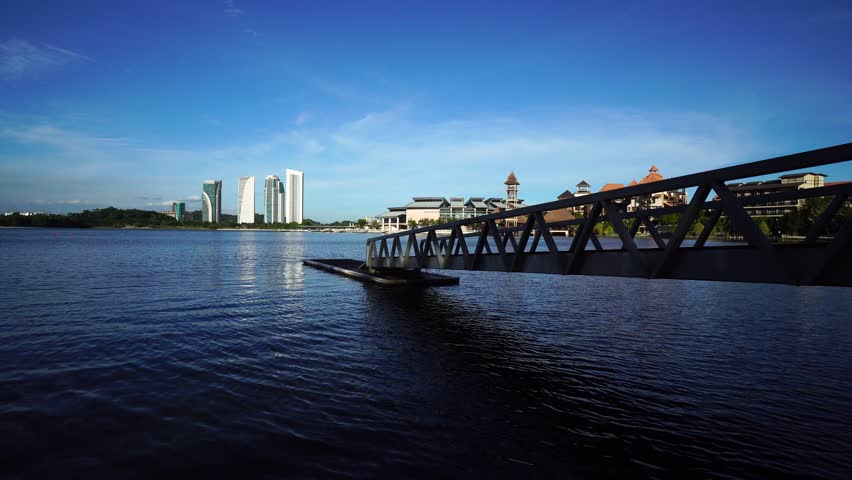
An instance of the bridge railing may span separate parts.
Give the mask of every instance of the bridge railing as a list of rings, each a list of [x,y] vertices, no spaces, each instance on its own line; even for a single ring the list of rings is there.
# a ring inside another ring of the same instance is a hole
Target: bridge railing
[[[833,219],[852,196],[852,183],[841,184],[775,193],[739,197],[725,184],[732,181],[818,167],[852,160],[852,143],[688,175],[471,218],[374,237],[367,240],[365,264],[371,268],[437,268],[571,274],[608,274],[657,278],[672,276],[673,267],[685,260],[684,250],[714,249],[705,244],[723,215],[745,244],[745,248],[759,253],[755,261],[779,264],[789,263],[779,258],[778,250],[789,251],[763,233],[746,210],[745,206],[784,203],[812,197],[830,197],[831,201],[799,244],[824,250],[817,254],[809,253],[795,262],[815,265],[796,265],[778,272],[779,283],[814,284],[836,257],[848,254],[852,232],[852,217],[848,218],[828,244],[820,239]],[[695,190],[688,204],[659,208],[639,208],[627,212],[629,200],[659,193],[691,188]],[[609,222],[622,244],[613,249],[605,249],[593,229],[599,222]],[[588,258],[596,252],[620,252],[619,260],[607,268],[585,265]],[[583,218],[554,222],[545,221],[545,213],[563,209],[585,209]],[[671,213],[679,214],[679,220],[667,240],[662,237],[654,220]],[[556,227],[576,227],[576,232],[567,248],[558,246],[551,231]],[[707,212],[701,231],[693,243],[685,247],[683,243],[701,212]],[[642,226],[655,242],[653,248],[638,248],[634,238]],[[517,227],[505,228],[498,225],[511,218],[518,218]],[[462,232],[465,226],[479,228],[474,233]],[[468,244],[466,237],[476,237],[475,246]],[[438,232],[450,233],[439,237]]]

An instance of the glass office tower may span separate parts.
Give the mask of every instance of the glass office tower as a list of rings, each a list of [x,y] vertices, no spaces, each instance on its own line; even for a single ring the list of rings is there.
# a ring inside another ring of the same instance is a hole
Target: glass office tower
[[[202,222],[206,222],[219,223],[221,214],[221,198],[222,180],[208,180],[203,183],[202,200]]]

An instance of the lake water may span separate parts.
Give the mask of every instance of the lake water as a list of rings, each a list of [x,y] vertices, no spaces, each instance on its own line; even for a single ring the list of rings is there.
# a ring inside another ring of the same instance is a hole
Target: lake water
[[[376,287],[302,266],[302,258],[362,258],[367,235],[197,231],[0,229],[0,476],[30,478],[261,475],[269,477],[604,477],[851,477],[852,464],[852,289],[452,271],[462,279],[459,286],[417,290]]]

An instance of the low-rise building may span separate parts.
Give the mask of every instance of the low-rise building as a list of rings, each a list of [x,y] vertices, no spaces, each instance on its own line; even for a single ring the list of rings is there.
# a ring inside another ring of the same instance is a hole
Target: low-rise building
[[[676,190],[656,192],[651,194],[632,197],[625,197],[622,201],[627,203],[627,211],[631,212],[636,210],[658,208],[688,204],[688,196],[684,189]],[[665,179],[656,166],[652,164],[648,174],[639,181],[633,180],[626,185],[622,183],[605,183],[597,193],[617,190],[641,184],[647,184]],[[560,200],[585,196],[591,194],[591,185],[584,180],[576,185],[577,189],[573,194],[568,189],[556,198]],[[588,204],[571,208],[572,213],[581,213],[589,209]]]
[[[43,215],[47,214],[45,212],[17,211],[14,211],[10,212],[5,212],[4,216],[10,216],[15,215],[26,216]]]
[[[750,197],[820,187],[826,185],[824,181],[826,174],[806,172],[783,175],[779,179],[727,184],[728,189],[738,197]],[[751,216],[772,217],[780,217],[786,214],[795,212],[804,205],[806,199],[797,199],[753,204],[743,206]]]
[[[449,201],[444,197],[413,197],[412,202],[403,207],[390,207],[387,212],[381,214],[376,217],[382,226],[383,231],[393,231],[406,228],[407,224],[411,222],[419,224],[424,220],[439,222],[447,222],[486,215],[507,210],[505,199],[494,197],[487,198],[483,197],[471,197],[466,201],[461,197],[451,197]],[[520,199],[516,208],[521,208],[526,206]]]
[[[395,232],[407,228],[406,207],[390,207],[389,211],[376,216],[375,218],[379,223],[382,232]]]
[[[412,197],[413,201],[404,207],[406,215],[407,222],[413,221],[418,223],[422,220],[439,220],[441,215],[441,209],[449,207],[449,202],[443,197]]]

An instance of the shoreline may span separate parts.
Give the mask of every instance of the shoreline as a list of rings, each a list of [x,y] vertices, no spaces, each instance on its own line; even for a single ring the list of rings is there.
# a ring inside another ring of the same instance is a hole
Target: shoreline
[[[326,229],[304,229],[294,228],[284,229],[262,228],[215,228],[193,227],[138,227],[134,226],[116,227],[93,226],[89,227],[69,226],[0,226],[0,229],[51,229],[74,230],[150,230],[173,231],[246,231],[291,232],[314,233],[357,233],[361,234],[370,233],[374,233],[381,234],[381,232],[373,232],[361,230],[333,230],[333,226]]]

